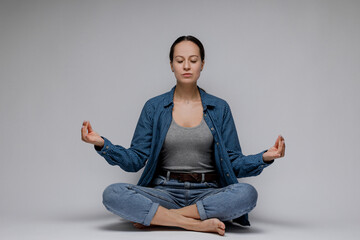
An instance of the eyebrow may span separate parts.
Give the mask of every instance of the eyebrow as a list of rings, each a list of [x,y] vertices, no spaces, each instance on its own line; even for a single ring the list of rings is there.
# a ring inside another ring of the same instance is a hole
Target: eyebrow
[[[192,56],[188,56],[191,57],[200,57],[197,55],[190,55]],[[183,57],[183,58],[185,57],[181,56],[177,55],[179,56],[175,56],[175,58],[178,57]]]

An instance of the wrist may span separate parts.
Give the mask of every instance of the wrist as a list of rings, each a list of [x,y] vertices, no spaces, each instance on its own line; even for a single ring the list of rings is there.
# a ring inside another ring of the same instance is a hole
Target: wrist
[[[104,144],[104,140],[102,137],[101,140],[100,140],[94,144],[95,146],[95,147],[99,148],[103,148]]]
[[[269,162],[271,162],[275,159],[270,156],[269,157],[267,153],[266,155],[267,152],[268,151],[264,152],[264,154],[262,156],[263,162],[266,162],[264,163]]]

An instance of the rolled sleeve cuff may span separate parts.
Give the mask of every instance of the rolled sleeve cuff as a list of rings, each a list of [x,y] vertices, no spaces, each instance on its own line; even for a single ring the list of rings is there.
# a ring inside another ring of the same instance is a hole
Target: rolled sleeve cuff
[[[275,160],[267,161],[269,162],[264,162],[263,158],[263,154],[268,151],[266,150],[263,151],[258,154],[258,164],[259,164],[261,168],[265,168],[271,165],[274,161]]]
[[[94,144],[94,148],[97,152],[99,154],[102,156],[103,156],[107,155],[108,152],[111,148],[113,144],[106,138],[102,136],[101,136],[104,140],[104,146],[102,148],[95,145]]]

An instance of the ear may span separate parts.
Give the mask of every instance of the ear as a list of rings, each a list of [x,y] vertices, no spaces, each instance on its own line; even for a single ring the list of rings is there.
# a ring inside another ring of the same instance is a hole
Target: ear
[[[171,71],[174,72],[174,70],[172,62],[170,60],[170,63]]]
[[[203,59],[201,66],[201,70],[202,72],[205,62]]]

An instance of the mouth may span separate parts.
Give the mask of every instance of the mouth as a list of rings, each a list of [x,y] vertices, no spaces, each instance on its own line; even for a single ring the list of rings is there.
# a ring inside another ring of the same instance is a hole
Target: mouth
[[[186,73],[181,75],[184,77],[191,77],[193,75],[190,73]]]

